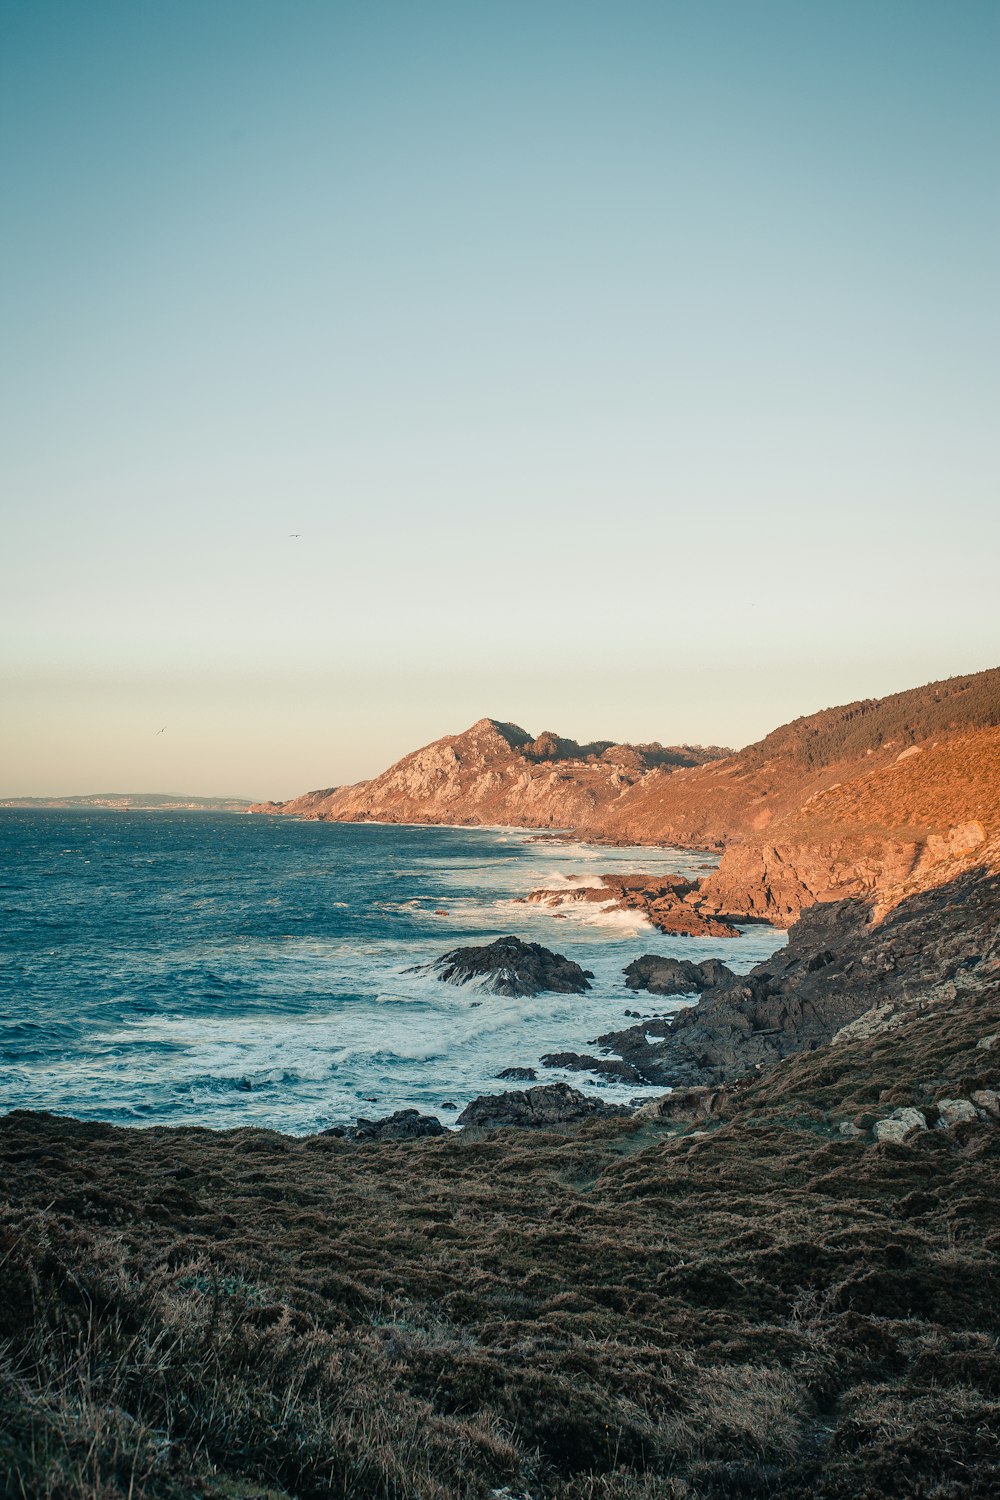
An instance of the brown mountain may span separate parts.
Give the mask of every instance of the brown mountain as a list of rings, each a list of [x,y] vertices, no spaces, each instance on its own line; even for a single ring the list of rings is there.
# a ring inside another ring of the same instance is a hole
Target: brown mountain
[[[549,732],[533,739],[518,726],[487,719],[410,754],[373,780],[252,809],[336,820],[567,827],[584,837],[615,843],[671,843],[725,851],[719,870],[702,885],[698,903],[707,914],[748,915],[787,925],[809,904],[861,894],[885,908],[911,891],[943,880],[971,858],[991,858],[1000,836],[1000,668],[876,699],[863,700],[796,720],[738,752],[604,742],[582,745]]]
[[[718,870],[700,888],[702,910],[760,916],[783,926],[794,920],[802,909],[817,903],[861,895],[884,913],[906,896],[949,879],[972,860],[1000,868],[1000,728],[993,727],[963,732],[900,752],[892,762],[867,769],[814,794],[802,805],[768,828],[766,838],[750,837],[727,848]]]
[[[878,699],[863,700],[795,720],[735,754],[666,777],[655,771],[625,792],[593,831],[601,837],[632,841],[652,841],[721,848],[762,836],[822,791],[892,764],[907,750],[960,733],[1000,725],[1000,668],[931,684]]]
[[[693,747],[636,746],[603,741],[582,745],[547,731],[535,738],[514,724],[483,718],[461,734],[446,736],[406,756],[373,780],[351,786],[312,792],[288,802],[257,804],[250,810],[340,821],[375,821],[395,823],[504,824],[538,828],[571,827],[600,820],[622,793],[654,771],[667,778],[675,768],[691,768],[727,752]]]

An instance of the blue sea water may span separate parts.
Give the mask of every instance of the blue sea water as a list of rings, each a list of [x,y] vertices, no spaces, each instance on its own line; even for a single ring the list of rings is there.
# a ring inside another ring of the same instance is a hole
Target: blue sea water
[[[257,1125],[299,1134],[412,1106],[449,1120],[475,1095],[502,1089],[495,1076],[505,1066],[535,1066],[547,1051],[582,1050],[600,1033],[629,1022],[626,1011],[667,1014],[673,1004],[625,988],[621,968],[644,951],[723,959],[742,972],[778,948],[785,936],[765,926],[749,926],[737,940],[666,938],[635,914],[610,913],[583,903],[554,909],[518,903],[527,892],[613,871],[704,872],[710,857],[682,850],[614,849],[546,840],[516,830],[328,824],[258,816],[0,809],[0,1110],[30,1108],[129,1124]],[[557,949],[596,973],[590,994],[509,999],[451,986],[409,970],[460,944],[490,940],[509,932]],[[540,1081],[564,1080],[614,1099],[631,1099],[645,1090],[539,1067]]]

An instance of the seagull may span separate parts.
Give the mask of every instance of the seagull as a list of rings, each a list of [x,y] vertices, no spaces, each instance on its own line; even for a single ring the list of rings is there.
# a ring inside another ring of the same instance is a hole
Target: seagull
[[[162,734],[167,726],[163,726],[162,728],[154,733],[154,738]]]
[[[302,535],[299,533],[292,533],[288,535],[292,538],[298,538]]]

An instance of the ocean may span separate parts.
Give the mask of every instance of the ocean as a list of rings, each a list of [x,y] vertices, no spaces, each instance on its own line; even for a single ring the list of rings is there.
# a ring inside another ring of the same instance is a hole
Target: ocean
[[[610,913],[582,903],[559,910],[517,902],[529,891],[607,872],[671,871],[696,876],[712,865],[711,856],[683,850],[606,848],[546,839],[518,830],[332,824],[233,814],[2,810],[0,814],[0,1111],[25,1108],[132,1125],[258,1126],[299,1134],[413,1107],[449,1122],[476,1095],[503,1090],[495,1075],[508,1066],[536,1067],[541,1082],[562,1080],[619,1102],[658,1091],[538,1066],[546,1051],[583,1051],[600,1032],[633,1023],[627,1011],[664,1015],[678,1003],[630,992],[621,977],[624,964],[646,951],[696,959],[717,955],[741,973],[782,945],[784,933],[751,925],[736,939],[667,938],[636,914]],[[596,973],[590,994],[507,999],[408,972],[458,945],[488,941],[508,933],[552,947]]]

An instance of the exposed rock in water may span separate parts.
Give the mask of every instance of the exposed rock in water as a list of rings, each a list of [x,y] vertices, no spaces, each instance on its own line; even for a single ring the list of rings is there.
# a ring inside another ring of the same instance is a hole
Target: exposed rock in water
[[[715,958],[696,963],[686,960],[646,954],[630,963],[624,971],[628,987],[635,990],[642,989],[654,994],[673,996],[694,993],[735,980],[736,976],[725,964]]]
[[[433,963],[412,972],[432,972],[442,981],[457,985],[476,983],[479,989],[505,996],[533,996],[545,991],[564,993],[583,993],[591,988],[589,981],[594,975],[571,960],[536,943],[526,943],[514,936],[505,936],[488,945],[465,947],[452,950]]]
[[[568,905],[593,904],[608,910],[641,912],[658,929],[669,935],[699,937],[703,936],[738,937],[738,929],[715,912],[707,914],[700,909],[699,886],[678,875],[665,876],[605,874],[600,876],[601,886],[571,884],[555,889],[540,889],[530,892],[524,901],[556,908]]]
[[[988,870],[974,869],[950,883],[909,897],[880,922],[872,924],[870,908],[858,899],[813,906],[791,928],[788,945],[744,976],[732,976],[704,990],[698,1003],[669,1018],[655,1019],[598,1037],[599,1044],[634,1066],[647,1083],[666,1085],[718,1084],[761,1071],[786,1057],[838,1038],[845,1042],[891,1030],[915,1006],[929,1008],[948,1003],[958,993],[995,981],[1000,974],[1000,939],[996,922],[1000,903],[1000,878]],[[636,968],[633,977],[653,977],[653,968]]]
[[[575,1071],[589,1071],[618,1081],[634,1083],[642,1082],[642,1076],[632,1065],[622,1061],[571,1052],[544,1054],[540,1060],[543,1066],[550,1068],[563,1068]]]
[[[531,1067],[515,1067],[504,1068],[496,1076],[499,1081],[527,1081],[534,1082],[537,1078],[537,1071]]]
[[[523,1091],[511,1091],[497,1095],[481,1096],[470,1103],[458,1117],[458,1125],[489,1129],[502,1126],[515,1126],[531,1128],[551,1128],[595,1118],[627,1115],[632,1112],[626,1107],[607,1104],[602,1100],[587,1096],[565,1084],[557,1083],[539,1086]]]
[[[408,1140],[430,1136],[438,1136],[445,1133],[445,1129],[436,1117],[421,1114],[415,1108],[395,1112],[391,1115],[378,1120],[358,1119],[355,1127],[334,1127],[320,1133],[324,1135],[337,1136],[360,1142],[365,1141]]]

